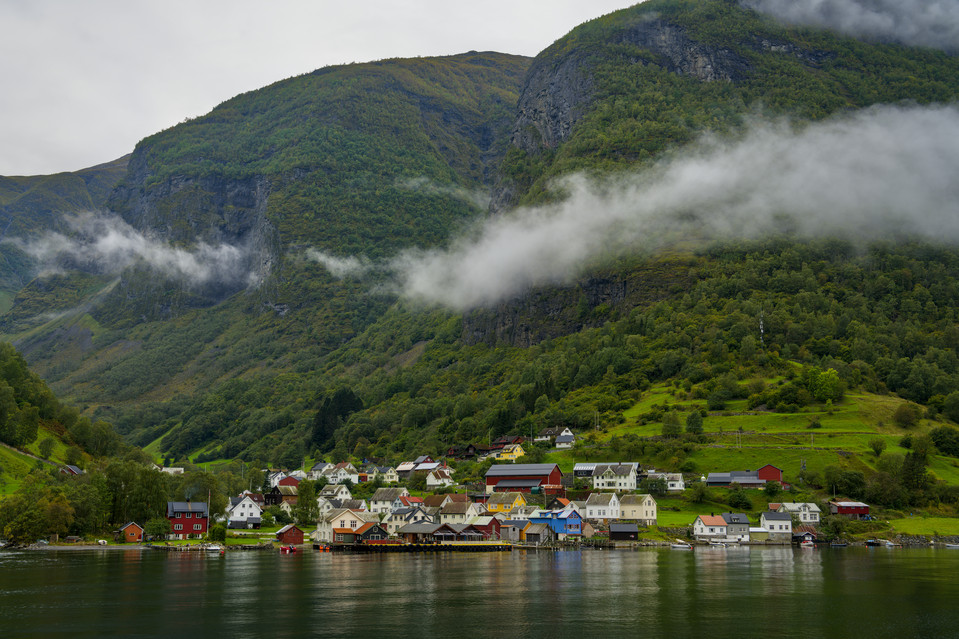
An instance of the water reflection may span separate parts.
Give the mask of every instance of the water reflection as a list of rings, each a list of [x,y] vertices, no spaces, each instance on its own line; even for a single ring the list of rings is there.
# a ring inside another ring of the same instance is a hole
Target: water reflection
[[[948,636],[959,626],[959,616],[952,604],[959,591],[953,577],[959,565],[959,554],[930,550],[802,550],[785,547],[729,547],[685,551],[660,550],[358,556],[306,552],[288,555],[266,552],[230,553],[223,557],[177,553],[78,552],[0,553],[0,637],[41,636],[199,636],[225,634],[233,638],[256,637],[480,636],[485,637],[677,636],[726,636],[733,627],[748,635],[775,628],[776,637],[843,636]]]

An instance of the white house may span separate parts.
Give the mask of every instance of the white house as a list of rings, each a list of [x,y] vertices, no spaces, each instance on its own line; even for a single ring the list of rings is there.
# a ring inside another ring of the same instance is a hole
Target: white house
[[[796,516],[800,524],[817,526],[820,522],[821,510],[815,503],[791,502],[784,502],[779,505],[777,512],[787,513],[792,516]]]
[[[586,501],[585,506],[586,513],[583,519],[602,520],[616,520],[620,518],[620,502],[615,493],[592,493]]]
[[[433,489],[453,485],[454,481],[452,477],[452,473],[450,469],[443,467],[430,471],[426,478],[426,485],[428,489]]]
[[[383,523],[389,534],[395,534],[398,529],[410,523],[439,523],[439,518],[428,513],[422,508],[417,506],[409,507],[399,508],[389,513]]]
[[[693,526],[693,534],[695,539],[701,541],[727,541],[727,524],[722,516],[708,515],[699,515],[695,520]]]
[[[651,471],[646,475],[649,480],[663,479],[666,483],[668,492],[681,492],[685,490],[685,483],[681,473],[669,473]]]
[[[439,523],[444,524],[465,524],[474,517],[485,514],[485,509],[472,502],[452,502],[447,504],[439,511]]]
[[[636,490],[636,474],[634,465],[630,464],[597,464],[594,469],[592,477],[594,489],[599,490],[630,491]]]
[[[649,526],[657,524],[658,514],[657,502],[650,494],[629,494],[623,496],[620,500],[620,519],[625,520],[636,521],[639,525]]]
[[[334,467],[334,465],[323,461],[320,461],[313,465],[310,470],[307,474],[307,478],[314,481],[319,479],[322,475],[324,471],[330,468]]]
[[[368,522],[379,523],[379,517],[375,514],[363,511],[355,511],[347,509],[337,509],[318,519],[317,528],[312,535],[315,541],[328,543],[336,540],[336,531],[354,531]]]
[[[792,519],[790,514],[786,512],[779,512],[767,511],[760,514],[760,523],[761,527],[768,531],[770,541],[783,541],[790,542],[792,539]]]
[[[375,491],[370,500],[370,512],[378,514],[381,513],[389,513],[399,497],[408,496],[410,494],[407,488],[403,487],[381,487]]]
[[[555,438],[554,443],[555,448],[560,449],[568,449],[572,448],[575,442],[575,436],[571,432],[568,434],[561,434]]]
[[[328,484],[322,488],[318,494],[318,497],[322,497],[333,500],[345,500],[352,499],[352,495],[349,489],[345,485],[339,484]]]
[[[230,505],[227,509],[228,521],[228,528],[233,529],[244,529],[259,528],[261,523],[262,509],[248,494],[243,496],[230,499]]]

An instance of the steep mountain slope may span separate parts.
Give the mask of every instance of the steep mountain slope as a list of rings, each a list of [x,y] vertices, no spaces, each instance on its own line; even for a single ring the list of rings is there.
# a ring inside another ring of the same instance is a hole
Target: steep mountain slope
[[[599,175],[647,166],[708,130],[736,135],[744,121],[758,114],[789,115],[799,123],[883,102],[953,100],[959,92],[959,61],[943,52],[853,40],[820,30],[786,27],[728,0],[653,0],[584,24],[532,61],[514,57],[473,53],[441,59],[392,61],[327,69],[233,99],[207,115],[141,142],[108,206],[137,232],[183,247],[233,247],[235,276],[188,283],[183,276],[158,277],[144,262],[115,273],[104,269],[31,284],[3,319],[8,332],[56,389],[113,422],[134,442],[173,457],[200,452],[207,458],[255,458],[293,464],[317,450],[362,457],[442,452],[446,446],[551,424],[629,423],[633,406],[650,384],[666,381],[689,398],[761,396],[767,383],[786,387],[769,400],[795,411],[813,402],[808,381],[831,367],[847,386],[894,392],[941,413],[958,390],[955,249],[915,244],[864,246],[826,240],[796,242],[788,237],[714,246],[679,237],[660,252],[601,257],[579,281],[531,290],[513,301],[463,314],[408,305],[373,281],[334,278],[333,271],[379,267],[358,258],[390,258],[403,248],[443,246],[465,223],[484,216],[470,190],[494,186],[493,211],[561,198],[547,188],[553,178],[578,171]],[[314,420],[326,397],[351,388],[350,412]],[[63,294],[84,279],[83,299]],[[75,311],[51,320],[40,312]]]
[[[36,279],[18,293],[14,307],[2,317],[4,328],[46,378],[73,398],[97,404],[170,397],[260,368],[306,371],[321,356],[359,330],[385,309],[389,298],[369,293],[365,285],[333,278],[314,256],[383,255],[404,247],[441,244],[456,227],[486,212],[481,197],[505,149],[505,135],[528,59],[517,56],[474,52],[445,58],[385,61],[324,69],[231,99],[207,115],[143,140],[131,156],[127,174],[105,204],[112,215],[91,228],[89,241],[50,258],[62,274]],[[135,256],[119,263],[96,242],[105,234]]]

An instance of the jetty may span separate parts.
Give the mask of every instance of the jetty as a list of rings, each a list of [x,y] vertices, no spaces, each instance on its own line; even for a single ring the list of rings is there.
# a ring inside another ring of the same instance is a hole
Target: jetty
[[[451,542],[429,543],[404,543],[383,543],[333,544],[313,543],[313,550],[323,552],[372,554],[387,553],[437,553],[460,552],[508,552],[512,550],[512,544],[501,542]]]

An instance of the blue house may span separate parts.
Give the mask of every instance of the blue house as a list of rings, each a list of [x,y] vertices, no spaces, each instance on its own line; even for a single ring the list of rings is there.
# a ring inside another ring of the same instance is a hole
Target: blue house
[[[562,539],[568,535],[576,535],[578,536],[582,534],[582,518],[576,510],[570,508],[561,510],[538,510],[533,512],[529,517],[529,521],[534,524],[541,523],[546,524],[555,535],[557,539]]]

